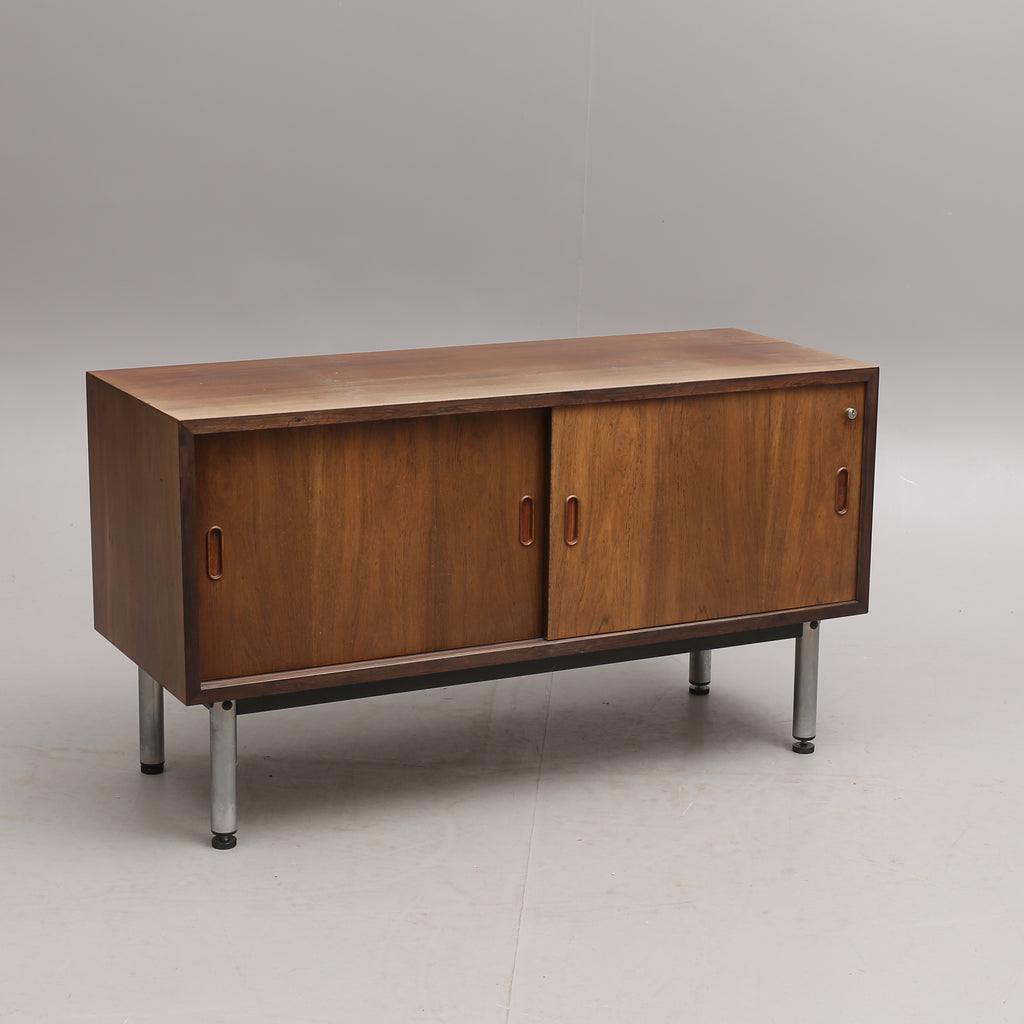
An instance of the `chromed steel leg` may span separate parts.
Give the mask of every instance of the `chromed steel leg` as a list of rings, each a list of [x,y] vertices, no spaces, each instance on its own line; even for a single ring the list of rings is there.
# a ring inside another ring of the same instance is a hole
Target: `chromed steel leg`
[[[139,689],[139,712],[140,766],[143,774],[152,775],[163,773],[164,768],[164,723],[163,690],[159,683],[140,667],[138,671]]]
[[[216,849],[231,849],[236,845],[237,817],[236,779],[237,773],[237,724],[235,703],[230,700],[209,705],[210,717],[211,818],[212,846]]]
[[[689,692],[694,695],[708,695],[711,678],[711,650],[701,650],[691,652],[689,656],[689,681],[690,685]]]
[[[815,749],[813,741],[816,734],[816,713],[820,625],[817,621],[804,624],[801,636],[796,639],[795,676],[794,682],[793,751],[802,754],[811,754]]]

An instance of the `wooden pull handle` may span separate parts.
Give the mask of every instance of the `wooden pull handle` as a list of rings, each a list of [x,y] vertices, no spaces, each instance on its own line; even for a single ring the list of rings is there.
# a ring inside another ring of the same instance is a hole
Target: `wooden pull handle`
[[[835,510],[836,514],[842,516],[847,514],[849,502],[849,471],[847,467],[841,467],[836,474],[835,491]]]
[[[213,526],[208,531],[206,537],[206,569],[208,577],[212,580],[219,580],[223,574],[223,537],[221,527]]]
[[[534,519],[534,500],[532,496],[527,495],[522,497],[520,504],[519,517],[519,540],[522,546],[527,547],[531,546],[535,540]]]
[[[566,499],[565,506],[564,533],[565,543],[569,546],[575,546],[579,540],[579,519],[580,501],[577,495],[571,495]]]

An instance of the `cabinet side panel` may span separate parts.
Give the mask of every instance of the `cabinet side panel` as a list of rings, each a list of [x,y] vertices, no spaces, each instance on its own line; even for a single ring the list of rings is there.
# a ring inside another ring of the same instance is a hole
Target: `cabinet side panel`
[[[879,371],[875,368],[865,386],[865,414],[863,420],[863,442],[860,523],[857,599],[866,612],[868,608],[870,571],[877,430]]]
[[[94,609],[95,628],[120,650],[184,702],[186,676],[184,652],[183,577],[179,472],[179,436],[177,423],[89,374],[87,388]]]

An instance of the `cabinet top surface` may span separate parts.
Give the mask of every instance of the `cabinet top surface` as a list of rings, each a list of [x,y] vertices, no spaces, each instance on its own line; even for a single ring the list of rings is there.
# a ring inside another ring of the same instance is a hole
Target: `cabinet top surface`
[[[344,354],[98,371],[90,374],[174,418],[198,433],[370,418],[621,399],[709,389],[710,384],[770,383],[777,378],[803,379],[810,375],[866,376],[873,366],[736,329],[723,329]]]

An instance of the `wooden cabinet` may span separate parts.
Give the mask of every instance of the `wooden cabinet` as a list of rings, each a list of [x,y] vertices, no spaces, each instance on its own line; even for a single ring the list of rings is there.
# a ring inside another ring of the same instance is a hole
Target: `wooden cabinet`
[[[234,713],[565,667],[804,635],[808,623],[867,610],[877,368],[734,329],[97,372],[87,375],[96,628],[139,665],[148,714],[161,687],[184,701]]]

